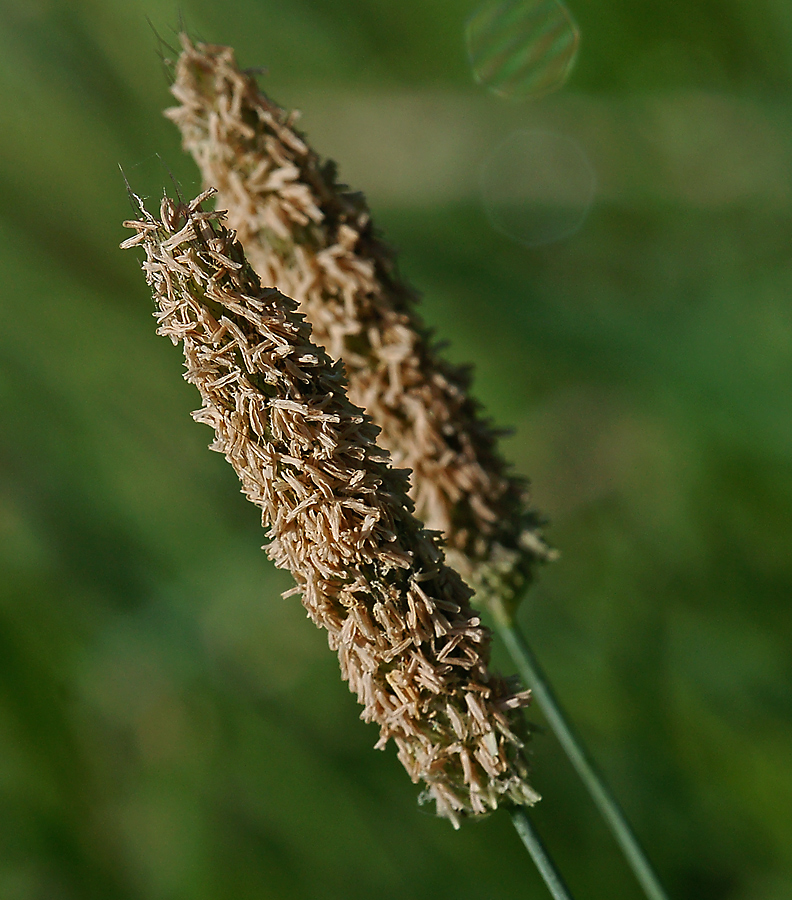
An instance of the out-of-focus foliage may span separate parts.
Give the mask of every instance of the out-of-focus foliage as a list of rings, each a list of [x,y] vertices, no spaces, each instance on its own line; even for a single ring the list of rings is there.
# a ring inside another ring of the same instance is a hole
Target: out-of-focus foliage
[[[370,199],[381,228],[401,248],[404,271],[425,291],[425,314],[456,359],[476,361],[479,393],[498,420],[517,429],[507,445],[518,469],[530,475],[564,558],[545,573],[522,610],[523,627],[678,900],[783,900],[792,891],[792,607],[792,6],[773,0],[657,4],[642,0],[581,0],[571,7],[583,34],[578,66],[565,91],[536,105],[505,104],[477,89],[466,66],[463,35],[468,3],[365,0],[189,0],[181,5],[188,29],[200,39],[235,44],[242,64],[268,66],[264,85],[277,99],[306,108],[305,129]],[[0,305],[0,896],[5,900],[296,898],[513,898],[546,895],[505,816],[466,826],[460,833],[421,812],[392,750],[379,755],[326,645],[258,548],[264,535],[225,461],[205,449],[210,434],[188,418],[198,399],[182,380],[179,353],[155,335],[146,288],[131,258],[116,249],[129,211],[118,163],[136,189],[155,197],[173,174],[187,195],[197,190],[196,174],[160,111],[169,98],[147,14],[164,40],[173,40],[174,6],[157,0],[5,0],[0,6]],[[599,196],[582,230],[563,242],[528,251],[492,230],[475,195],[475,163],[511,131],[550,121],[582,145],[599,174]],[[638,898],[638,890],[549,733],[534,740],[539,826],[580,898]]]

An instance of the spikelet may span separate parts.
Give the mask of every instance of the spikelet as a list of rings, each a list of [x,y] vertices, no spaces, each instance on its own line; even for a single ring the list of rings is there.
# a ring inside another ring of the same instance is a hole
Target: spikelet
[[[490,634],[469,605],[470,590],[445,563],[438,542],[412,515],[405,472],[391,469],[375,441],[378,428],[346,398],[343,368],[310,340],[310,326],[296,311],[296,303],[274,289],[262,287],[233,234],[219,224],[220,214],[199,209],[209,190],[186,206],[164,198],[158,220],[138,201],[143,219],[124,223],[137,232],[122,247],[144,246],[146,258],[142,265],[157,305],[158,333],[184,346],[187,380],[199,389],[204,405],[193,417],[215,429],[214,449],[224,454],[239,476],[244,494],[260,508],[271,542],[266,549],[277,566],[291,571],[306,609],[315,623],[327,630],[329,643],[338,654],[343,676],[364,707],[362,718],[380,725],[379,748],[393,738],[399,758],[414,781],[423,780],[438,812],[458,826],[460,816],[484,814],[502,802],[533,803],[539,798],[526,781],[527,768],[519,735],[528,692],[517,693],[488,670]]]
[[[542,538],[540,517],[529,505],[526,481],[510,474],[497,446],[497,436],[470,393],[470,369],[452,366],[442,359],[415,310],[416,294],[398,277],[392,251],[375,237],[364,198],[336,183],[334,164],[322,161],[293,127],[297,116],[283,110],[259,92],[254,78],[239,70],[231,48],[193,43],[182,35],[183,51],[178,61],[172,91],[180,105],[165,112],[181,130],[184,146],[198,162],[205,186],[218,189],[218,205],[224,209],[262,283],[272,285],[295,299],[313,327],[314,340],[345,364],[351,401],[365,409],[381,430],[380,444],[391,452],[395,464],[413,470],[411,494],[424,525],[445,534],[447,560],[475,590],[477,602],[509,608],[537,562],[554,556]]]

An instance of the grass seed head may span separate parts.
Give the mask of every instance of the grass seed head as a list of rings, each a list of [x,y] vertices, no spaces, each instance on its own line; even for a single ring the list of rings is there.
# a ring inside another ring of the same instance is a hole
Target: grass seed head
[[[230,47],[194,44],[184,36],[172,91],[179,104],[165,113],[180,128],[185,148],[196,158],[205,186],[218,189],[218,207],[228,210],[228,222],[237,233],[263,283],[274,286],[295,299],[313,327],[314,339],[346,367],[351,400],[366,410],[381,430],[380,443],[391,452],[395,465],[411,469],[411,492],[418,516],[427,527],[444,533],[448,560],[474,589],[479,601],[508,608],[531,578],[537,563],[553,557],[541,534],[541,518],[530,505],[526,481],[510,473],[498,449],[498,435],[470,393],[470,369],[451,365],[443,359],[415,309],[416,293],[399,277],[393,251],[376,236],[364,198],[336,182],[335,165],[318,157],[294,126],[297,114],[286,112],[259,91],[254,77],[239,69]]]
[[[155,299],[158,333],[183,346],[187,380],[199,389],[203,405],[193,416],[215,430],[214,449],[224,454],[239,476],[244,494],[260,508],[270,541],[266,549],[275,564],[292,572],[309,617],[327,631],[329,644],[338,653],[342,674],[363,706],[362,718],[380,726],[379,748],[392,739],[412,781],[422,780],[439,813],[457,825],[462,816],[484,814],[503,802],[532,803],[539,798],[528,783],[519,707],[528,703],[528,692],[518,692],[489,671],[490,633],[469,604],[470,590],[446,564],[436,536],[425,530],[414,515],[405,471],[393,469],[376,442],[378,428],[348,399],[342,367],[311,341],[311,327],[297,311],[297,304],[274,288],[263,288],[233,234],[222,226],[220,213],[201,211],[203,195],[187,205],[164,199],[158,217],[141,208],[141,219],[124,223],[136,233],[121,246],[144,248],[143,269]]]

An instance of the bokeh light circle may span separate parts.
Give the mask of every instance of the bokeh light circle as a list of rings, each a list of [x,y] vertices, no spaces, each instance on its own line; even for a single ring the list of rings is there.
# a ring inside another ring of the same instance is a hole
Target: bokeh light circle
[[[481,191],[484,208],[493,227],[516,242],[528,247],[535,247],[555,242],[572,235],[581,227],[592,205],[596,191],[596,175],[592,164],[579,144],[570,137],[546,130],[520,130],[513,133],[497,146],[485,160],[481,169]]]
[[[465,32],[468,56],[475,80],[497,95],[511,99],[537,98],[561,88],[568,78],[574,65],[579,43],[579,30],[568,9],[558,0],[487,0],[467,21]]]

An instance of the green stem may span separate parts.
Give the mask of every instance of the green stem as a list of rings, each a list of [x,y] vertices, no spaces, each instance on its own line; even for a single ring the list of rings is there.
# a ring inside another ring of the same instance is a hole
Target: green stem
[[[667,895],[624,813],[602,778],[578,736],[574,732],[556,698],[549,682],[523,635],[511,617],[501,610],[495,610],[497,627],[525,683],[530,689],[562,746],[621,848],[631,868],[649,900],[669,900]]]
[[[519,835],[532,857],[554,900],[573,900],[572,896],[563,879],[549,855],[541,839],[536,831],[524,807],[513,807],[510,812],[514,826]]]

